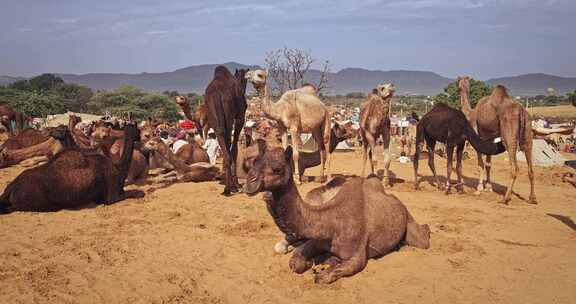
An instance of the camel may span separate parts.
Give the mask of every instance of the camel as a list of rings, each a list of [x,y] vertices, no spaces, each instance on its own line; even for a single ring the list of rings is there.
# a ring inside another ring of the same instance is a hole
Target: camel
[[[82,131],[76,128],[76,125],[80,123],[81,121],[81,117],[71,114],[69,117],[68,129],[69,129],[74,140],[79,147],[82,148],[86,149],[91,148],[91,141],[89,137],[85,135]]]
[[[363,148],[363,162],[361,175],[364,176],[365,172],[366,162],[369,159],[371,167],[371,174],[374,174],[374,165],[373,156],[377,141],[381,136],[383,142],[384,154],[384,185],[390,185],[389,172],[391,157],[389,149],[390,141],[390,121],[389,117],[391,105],[391,101],[396,89],[394,85],[390,83],[378,85],[367,97],[365,102],[361,105],[360,120],[360,133],[362,138]]]
[[[298,171],[299,176],[304,176],[304,173],[307,168],[310,168],[321,164],[321,159],[320,152],[321,151],[317,150],[313,152],[300,152],[299,161],[297,165]],[[331,154],[335,151],[336,146],[341,142],[348,139],[353,138],[352,132],[344,127],[339,125],[338,123],[334,123],[334,126],[331,128],[330,141],[328,148],[328,153]]]
[[[189,159],[184,159],[173,153],[171,149],[158,137],[146,141],[143,146],[144,150],[152,153],[162,161],[168,163],[173,167],[175,171],[159,176],[156,180],[156,182],[173,182],[177,181],[188,182],[196,182],[213,181],[220,177],[220,171],[217,167],[212,165],[208,161],[188,163]]]
[[[138,140],[137,129],[134,125],[129,124],[125,127],[124,148],[120,162],[115,163],[108,157],[98,154],[85,154],[77,149],[68,149],[58,154],[46,164],[24,171],[13,181],[7,186],[4,192],[0,197],[0,212],[25,211],[54,211],[71,208],[76,208],[90,202],[110,204],[122,200],[125,196],[123,188],[131,161],[134,143]]]
[[[355,177],[348,180],[338,177],[331,180],[328,184],[312,190],[303,199],[300,195],[294,181],[290,164],[292,160],[292,147],[288,147],[285,151],[281,148],[268,149],[265,145],[260,146],[260,153],[248,175],[244,191],[249,194],[271,191],[265,198],[269,212],[279,228],[291,242],[304,242],[294,252],[289,264],[292,271],[302,274],[313,266],[313,261],[326,254],[330,255],[326,263],[329,267],[315,275],[315,283],[331,283],[343,277],[351,276],[363,270],[369,258],[376,258],[386,255],[404,244],[424,249],[429,248],[430,230],[428,225],[419,225],[399,199],[385,192],[384,188],[378,179],[372,176],[368,178]]]
[[[286,148],[288,144],[288,132],[291,138],[293,148],[293,164],[299,164],[299,150],[301,143],[300,135],[303,133],[311,133],[319,147],[321,163],[321,181],[325,181],[325,171],[326,163],[329,163],[330,156],[327,150],[330,140],[331,117],[327,108],[321,100],[315,94],[317,89],[313,86],[308,84],[299,89],[291,90],[284,93],[277,102],[272,103],[267,82],[268,72],[263,70],[257,70],[246,73],[246,77],[251,81],[258,94],[262,103],[262,109],[265,116],[277,122],[282,136],[283,147]],[[303,175],[299,175],[299,181],[302,182]]]
[[[249,71],[245,69],[237,70],[233,76],[225,66],[221,65],[215,68],[214,77],[206,89],[205,96],[205,103],[208,115],[208,125],[214,129],[223,155],[223,169],[225,177],[225,187],[222,195],[230,196],[233,192],[237,192],[240,187],[236,173],[236,162],[238,151],[238,143],[243,126],[245,122],[245,114],[247,107],[245,94],[247,82],[245,75]]]
[[[529,178],[531,187],[528,203],[537,204],[534,188],[534,178],[532,154],[532,128],[530,115],[522,106],[510,97],[506,88],[501,85],[496,86],[490,95],[479,100],[476,108],[472,109],[469,101],[470,77],[458,77],[461,100],[461,108],[473,127],[475,128],[482,139],[490,139],[501,138],[509,156],[511,175],[507,190],[500,203],[506,204],[510,201],[513,189],[519,170],[516,157],[518,146],[524,153],[527,161]],[[476,194],[480,194],[484,190],[491,192],[493,187],[490,180],[491,158],[490,154],[486,156],[486,163],[483,159],[482,153],[478,152],[478,166],[480,170],[480,176]],[[486,182],[486,189],[483,188]]]
[[[42,143],[51,138],[46,130],[41,131],[34,129],[25,129],[17,134],[11,137],[0,146],[0,150],[8,149],[9,150],[21,149]]]
[[[70,136],[68,129],[64,126],[56,127],[46,131],[49,135],[48,139],[38,144],[20,149],[3,149],[0,153],[0,168],[4,168],[21,163],[26,160],[37,157],[41,157],[32,162],[27,165],[35,165],[35,164],[52,158],[57,154],[67,148],[75,146],[73,140]]]
[[[428,153],[428,163],[433,175],[439,189],[441,189],[441,184],[435,170],[434,161],[434,150],[436,142],[439,141],[446,145],[447,165],[447,177],[445,193],[449,194],[451,190],[451,182],[452,162],[454,149],[456,146],[456,161],[457,183],[456,188],[458,192],[463,193],[462,174],[462,157],[466,141],[468,140],[476,150],[488,155],[494,155],[506,151],[501,142],[496,143],[491,140],[482,141],[476,133],[462,112],[450,107],[443,103],[437,103],[428,113],[424,115],[417,125],[415,151],[413,160],[414,166],[414,178],[415,188],[417,191],[419,187],[418,176],[418,168],[421,143],[425,141],[427,145]]]
[[[14,136],[21,132],[24,129],[25,117],[23,114],[16,111],[10,106],[7,104],[0,104],[0,122],[8,131],[10,137]]]
[[[208,122],[207,112],[207,108],[205,103],[199,105],[194,113],[191,112],[191,110],[188,97],[184,96],[176,96],[176,102],[181,108],[184,114],[187,119],[195,122],[202,137],[205,138],[210,128],[207,122]]]
[[[124,141],[125,132],[118,130],[116,130],[102,124],[96,124],[92,132],[90,147],[102,147],[103,154],[115,162],[119,162],[123,153],[125,139]],[[128,175],[126,179],[126,184],[142,183],[147,179],[149,163],[147,159],[142,152],[136,149],[133,149],[133,154],[131,158],[131,162]],[[134,144],[137,145],[139,141]]]

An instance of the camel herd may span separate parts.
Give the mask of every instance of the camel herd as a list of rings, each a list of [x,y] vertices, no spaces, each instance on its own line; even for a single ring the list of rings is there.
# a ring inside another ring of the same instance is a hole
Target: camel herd
[[[275,246],[279,252],[295,248],[289,267],[298,274],[312,268],[313,262],[323,256],[327,268],[315,275],[318,283],[329,283],[361,271],[369,258],[382,256],[403,244],[421,248],[429,248],[430,230],[427,225],[419,225],[400,201],[385,191],[384,186],[390,186],[390,117],[392,98],[397,88],[391,83],[380,84],[369,94],[361,107],[359,131],[363,146],[363,163],[361,177],[332,179],[326,184],[309,192],[305,197],[300,196],[294,177],[301,183],[306,167],[321,165],[321,182],[330,171],[330,155],[338,142],[351,137],[343,127],[332,125],[330,111],[319,98],[313,85],[306,84],[302,88],[284,92],[276,102],[272,103],[267,70],[237,70],[233,75],[225,66],[218,66],[206,90],[204,104],[192,113],[187,97],[179,96],[176,101],[188,119],[196,122],[202,136],[212,127],[219,143],[223,159],[222,171],[208,162],[208,154],[192,139],[174,152],[155,130],[158,124],[149,120],[139,125],[128,120],[122,129],[99,121],[93,125],[89,135],[76,128],[80,118],[71,115],[69,125],[41,130],[11,130],[14,135],[0,147],[0,167],[10,166],[31,157],[41,156],[44,163],[24,171],[7,186],[0,198],[0,212],[23,211],[54,211],[66,208],[76,208],[88,202],[110,204],[129,196],[123,189],[126,184],[139,184],[149,179],[149,168],[160,168],[162,172],[155,180],[161,182],[197,182],[219,180],[224,184],[223,194],[228,196],[241,191],[251,195],[262,192],[270,214],[286,238]],[[522,106],[512,100],[504,87],[498,86],[472,110],[469,101],[470,77],[459,77],[462,111],[437,103],[417,124],[414,160],[414,183],[418,190],[418,167],[421,144],[426,143],[430,166],[438,187],[442,188],[434,168],[434,147],[437,141],[446,143],[448,164],[445,191],[450,192],[453,151],[456,147],[457,191],[462,191],[462,157],[465,144],[468,140],[477,152],[480,175],[477,193],[491,190],[490,171],[492,155],[508,151],[511,169],[511,180],[502,201],[508,203],[518,172],[516,153],[518,146],[526,155],[531,186],[530,203],[536,203],[531,155],[532,137],[529,116]],[[239,145],[247,111],[246,90],[249,81],[254,87],[264,116],[276,123],[282,144],[259,139]],[[384,144],[384,165],[383,183],[375,175],[375,151],[379,139]],[[311,133],[318,146],[317,152],[300,152],[302,133]],[[4,105],[1,109],[3,123],[20,116]],[[364,179],[366,161],[370,161],[370,174]],[[239,182],[239,174],[247,179],[243,187]]]

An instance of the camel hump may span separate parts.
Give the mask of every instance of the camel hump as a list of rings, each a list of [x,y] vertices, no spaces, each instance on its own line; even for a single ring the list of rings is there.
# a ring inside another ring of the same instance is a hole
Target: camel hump
[[[228,69],[224,66],[222,65],[220,65],[216,67],[214,73],[214,78],[227,78],[232,77],[232,75]]]

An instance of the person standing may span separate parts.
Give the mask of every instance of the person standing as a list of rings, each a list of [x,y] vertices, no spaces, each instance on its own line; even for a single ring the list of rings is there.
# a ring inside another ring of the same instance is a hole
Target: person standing
[[[213,129],[208,130],[208,137],[202,148],[205,149],[209,157],[211,165],[215,165],[217,157],[218,157],[220,149],[215,133]]]

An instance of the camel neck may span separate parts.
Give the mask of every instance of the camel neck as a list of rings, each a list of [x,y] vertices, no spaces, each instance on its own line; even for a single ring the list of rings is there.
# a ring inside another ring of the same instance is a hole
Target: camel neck
[[[287,185],[279,189],[272,191],[273,199],[272,210],[273,208],[274,213],[283,224],[284,227],[278,227],[285,233],[289,233],[296,234],[301,239],[310,239],[321,238],[324,236],[317,234],[323,230],[315,228],[321,221],[318,212],[309,208],[300,195],[294,181],[291,179]]]
[[[194,120],[194,118],[191,112],[191,108],[189,104],[187,102],[186,104],[180,105],[183,112],[185,116],[188,120]]]
[[[469,99],[470,92],[469,89],[461,89],[460,92],[460,102],[462,111],[466,116],[469,119],[472,109]]]
[[[275,112],[274,104],[272,103],[270,94],[270,90],[267,83],[266,85],[265,83],[263,90],[263,94],[259,92],[259,95],[261,100],[262,110],[265,115],[266,116],[271,119],[275,120],[279,120],[281,118]]]

